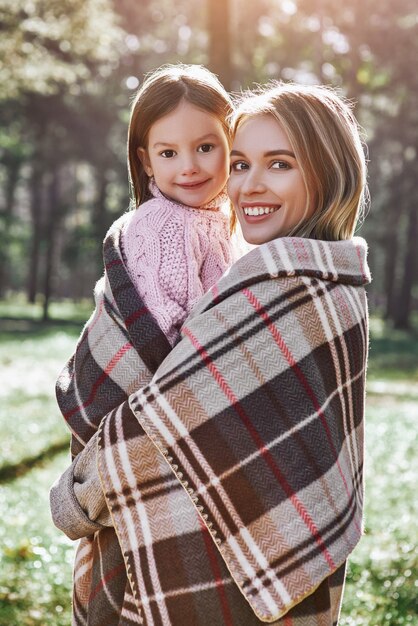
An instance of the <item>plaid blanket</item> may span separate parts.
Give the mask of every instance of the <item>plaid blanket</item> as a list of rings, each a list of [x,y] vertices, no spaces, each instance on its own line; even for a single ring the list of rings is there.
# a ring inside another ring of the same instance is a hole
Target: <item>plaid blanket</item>
[[[73,355],[61,373],[56,386],[57,399],[62,413],[72,433],[71,448],[73,458],[77,455],[96,432],[102,418],[127,398],[129,394],[147,384],[172,347],[138,294],[127,273],[120,244],[122,227],[130,214],[126,214],[113,224],[105,239],[103,250],[105,269],[104,276],[95,286],[95,310],[86,324]],[[130,589],[118,540],[113,529],[106,529],[80,541],[76,555],[74,572],[73,609],[73,624],[91,624],[97,602],[101,608],[94,623],[112,625],[116,621],[106,621],[106,614],[120,614],[125,595],[129,606]],[[103,586],[103,576],[108,582]]]
[[[103,278],[95,285],[95,310],[86,324],[73,355],[59,377],[56,387],[57,400],[64,417],[75,438],[82,448],[96,431],[103,416],[126,399],[129,394],[148,383],[158,367],[170,350],[171,346],[152,315],[147,309],[129,277],[123,259],[120,242],[122,228],[129,214],[125,214],[113,224],[105,239],[103,250],[105,270]]]
[[[337,624],[345,561],[361,537],[363,494],[363,418],[368,339],[367,307],[364,286],[369,280],[364,240],[326,242],[284,237],[259,247],[240,259],[202,300],[182,328],[182,338],[158,369],[150,384],[109,413],[101,423],[98,438],[98,466],[102,484],[122,550],[130,584],[118,621],[96,621],[100,623],[193,626],[253,625],[265,622],[298,626]]]

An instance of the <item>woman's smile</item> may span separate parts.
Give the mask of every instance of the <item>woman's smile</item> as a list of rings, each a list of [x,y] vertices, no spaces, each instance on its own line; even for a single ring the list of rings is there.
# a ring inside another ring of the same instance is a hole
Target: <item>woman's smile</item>
[[[251,223],[255,221],[260,221],[264,218],[267,218],[271,214],[277,211],[281,208],[281,205],[263,204],[258,203],[254,205],[250,203],[242,203],[241,206],[245,217],[248,222]]]

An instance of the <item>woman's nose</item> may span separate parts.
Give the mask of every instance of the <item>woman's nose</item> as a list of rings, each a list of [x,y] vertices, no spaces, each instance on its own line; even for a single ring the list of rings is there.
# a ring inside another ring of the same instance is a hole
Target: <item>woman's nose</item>
[[[250,169],[242,179],[241,189],[241,193],[248,195],[262,193],[266,190],[266,186],[264,181],[260,172],[255,169]]]

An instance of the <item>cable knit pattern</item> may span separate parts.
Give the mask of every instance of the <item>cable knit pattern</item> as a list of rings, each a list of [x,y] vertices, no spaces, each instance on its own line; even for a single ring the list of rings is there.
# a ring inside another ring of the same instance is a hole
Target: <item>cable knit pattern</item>
[[[154,198],[139,206],[125,224],[122,237],[122,246],[128,273],[144,301],[172,345],[177,340],[181,326],[198,299],[212,287],[233,261],[229,230],[229,219],[221,210],[221,206],[228,199],[224,191],[208,204],[201,208],[191,208],[168,199],[160,192],[155,183],[151,183],[150,188]]]

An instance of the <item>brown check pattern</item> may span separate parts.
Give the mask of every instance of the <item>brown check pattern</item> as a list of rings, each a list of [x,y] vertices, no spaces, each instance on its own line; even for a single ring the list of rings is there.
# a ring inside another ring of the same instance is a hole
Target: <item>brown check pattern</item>
[[[123,225],[129,214],[124,214],[111,228],[105,239],[103,250],[105,270],[104,275],[95,288],[95,310],[86,325],[77,344],[75,352],[61,373],[56,386],[58,404],[72,433],[71,451],[74,458],[96,432],[101,420],[109,411],[120,404],[135,390],[150,382],[153,374],[171,348],[165,336],[148,310],[131,282],[126,269],[120,243]],[[113,529],[106,529],[80,541],[77,551],[74,570],[73,601],[73,624],[100,626],[118,624],[128,625],[141,623],[133,601],[118,540]]]
[[[161,364],[151,383],[109,413],[100,425],[98,459],[100,476],[122,550],[131,588],[131,606],[145,625],[190,626],[254,625],[265,622],[286,626],[331,625],[337,623],[346,560],[361,536],[363,495],[363,415],[368,342],[367,307],[364,286],[369,280],[365,242],[358,238],[343,242],[326,242],[286,237],[260,246],[241,259],[200,302],[182,329],[182,339]]]

